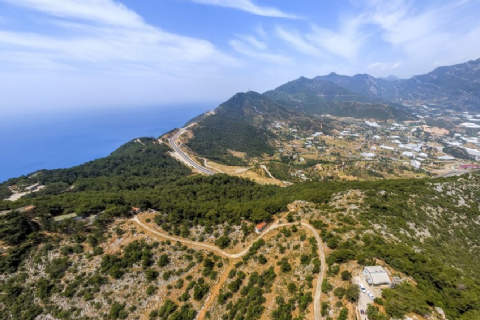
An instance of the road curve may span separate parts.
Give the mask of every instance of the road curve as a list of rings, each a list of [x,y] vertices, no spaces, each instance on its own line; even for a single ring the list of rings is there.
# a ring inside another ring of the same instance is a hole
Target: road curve
[[[153,229],[139,220],[137,216],[134,216],[133,220],[143,228],[166,239],[206,249],[228,258],[235,259],[240,258],[249,252],[249,250],[253,243],[264,237],[268,233],[278,228],[297,224],[295,223],[284,223],[280,224],[274,223],[271,225],[264,231],[242,251],[234,254],[227,252],[213,245],[189,240],[172,236]],[[321,263],[321,270],[318,277],[314,299],[314,320],[322,320],[320,303],[321,297],[321,285],[325,276],[326,264],[322,241],[316,229],[308,223],[301,222],[301,225],[310,230],[314,235],[317,242]]]
[[[185,128],[181,128],[173,137],[169,138],[168,139],[169,144],[170,144],[176,153],[188,164],[199,171],[208,175],[212,175],[216,173],[198,164],[189,157],[186,153],[182,151],[176,143],[175,141],[179,136],[185,132]]]

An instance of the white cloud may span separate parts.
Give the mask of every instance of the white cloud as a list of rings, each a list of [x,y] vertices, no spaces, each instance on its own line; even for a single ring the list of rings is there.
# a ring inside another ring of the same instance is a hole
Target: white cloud
[[[401,66],[402,66],[402,62],[389,63],[381,62],[374,62],[376,63],[372,63],[367,66],[367,70],[378,71],[391,71],[397,69]]]
[[[44,12],[62,18],[71,18],[82,19],[103,24],[144,28],[145,24],[143,20],[140,16],[123,5],[117,2],[109,0],[25,0],[5,0],[12,4]]]
[[[275,17],[293,19],[301,19],[298,16],[291,14],[286,13],[276,8],[270,7],[263,7],[255,4],[250,0],[190,0],[195,3],[211,5],[232,8],[248,12],[255,15],[270,17]]]
[[[285,27],[277,26],[275,30],[278,37],[290,45],[296,50],[310,55],[315,55],[317,56],[321,54],[321,50],[314,45],[312,41],[307,41],[298,31],[294,30],[287,30]]]
[[[356,60],[359,53],[366,41],[367,35],[362,32],[361,27],[361,18],[356,19],[350,19],[341,23],[339,30],[335,31],[315,26],[312,27],[312,32],[306,35],[307,39],[321,48],[337,56],[344,58],[353,62]]]
[[[382,0],[361,0],[355,14],[350,13],[339,18],[337,28],[328,28],[319,24],[312,24],[309,30],[301,33],[298,28],[275,27],[275,34],[284,43],[298,52],[309,55],[314,59],[337,64],[342,61],[358,72],[370,71],[377,75],[391,74],[392,71],[403,77],[429,72],[438,65],[450,65],[478,58],[480,50],[480,23],[475,13],[480,9],[478,0],[440,1],[416,2],[412,0],[394,0],[386,2]]]
[[[257,26],[255,30],[256,30],[257,35],[261,38],[265,40],[268,39],[267,33],[265,32],[264,28],[260,25],[258,26]]]
[[[328,29],[319,27],[313,24],[308,32],[302,33],[295,29],[287,29],[281,26],[277,26],[275,30],[277,36],[287,44],[297,51],[320,58],[326,58],[328,53],[335,58],[340,57],[351,62],[355,61],[362,47],[365,43],[367,36],[361,31],[362,23],[360,18],[351,18],[344,21],[337,30]]]
[[[379,33],[384,42],[390,45],[392,49],[404,55],[402,68],[397,71],[406,76],[427,72],[439,65],[449,65],[462,62],[479,57],[480,47],[480,24],[478,20],[479,1],[475,0],[443,1],[434,1],[422,6],[416,2],[404,0],[394,0],[387,2],[376,0],[366,0],[367,7],[362,14],[364,15],[363,24],[370,24],[380,27]],[[382,67],[391,66],[396,63],[388,63],[384,65],[370,65],[369,69],[381,70]]]
[[[257,40],[251,36],[240,36],[239,38],[230,40],[228,43],[234,50],[241,54],[257,60],[263,60],[261,61],[277,64],[282,64],[291,63],[292,59],[289,57],[281,54],[271,53],[265,50],[266,48],[266,44],[263,48],[257,45],[256,46]],[[246,41],[243,39],[247,39]]]
[[[264,42],[259,40],[255,37],[254,36],[242,35],[237,35],[237,37],[241,39],[245,42],[249,44],[257,49],[261,50],[265,50],[267,48],[267,44]]]
[[[18,22],[5,24],[0,30],[0,84],[3,89],[2,102],[5,108],[0,108],[0,115],[9,112],[24,113],[28,111],[115,106],[156,105],[175,102],[212,101],[236,93],[224,88],[236,82],[230,79],[230,70],[236,70],[241,65],[241,61],[222,52],[209,41],[167,32],[149,24],[134,12],[119,3],[109,0],[7,0],[13,5],[19,6],[16,12],[27,20],[17,29]],[[33,28],[32,24],[41,26]]]
[[[70,65],[74,67],[80,64],[82,69],[89,63],[92,70],[119,71],[158,73],[177,73],[181,76],[194,73],[197,69],[200,74],[210,65],[218,67],[236,64],[235,60],[217,50],[213,44],[205,40],[168,33],[148,24],[134,12],[122,5],[110,0],[65,0],[61,1],[51,0],[15,0],[14,4],[45,13],[48,22],[62,29],[62,35],[56,35],[6,30],[0,31],[0,45],[4,47],[4,58],[0,57],[0,65],[12,62],[5,59],[9,52],[24,52],[23,58],[17,61],[17,65],[24,64],[24,68],[33,68],[63,65]],[[39,58],[45,63],[38,64]]]

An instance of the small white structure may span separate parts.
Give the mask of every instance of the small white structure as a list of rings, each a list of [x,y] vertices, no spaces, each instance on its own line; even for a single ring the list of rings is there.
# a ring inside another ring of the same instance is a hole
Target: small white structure
[[[365,153],[361,153],[361,156],[365,157],[363,158],[371,159],[375,157],[375,154],[373,153],[363,152]]]
[[[451,160],[455,160],[455,157],[447,155],[443,156],[436,157],[438,158],[436,159],[447,161]]]
[[[378,123],[375,122],[365,121],[366,124],[371,127],[380,127]]]
[[[411,160],[410,165],[415,168],[418,169],[421,167],[421,163],[419,161],[415,160]]]
[[[380,147],[381,149],[392,150],[392,151],[395,150],[393,147],[385,146],[387,145],[381,145]]]
[[[480,126],[474,123],[468,122],[464,122],[466,123],[462,123],[459,125],[467,128],[480,128]]]
[[[391,283],[390,279],[387,273],[383,267],[379,266],[365,266],[364,269],[363,273],[368,284],[371,285],[390,285]]]

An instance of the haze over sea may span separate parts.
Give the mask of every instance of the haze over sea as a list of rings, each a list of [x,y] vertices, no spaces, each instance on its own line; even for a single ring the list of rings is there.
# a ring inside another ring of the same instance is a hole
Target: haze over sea
[[[34,172],[41,169],[49,169],[66,168],[109,155],[113,151],[123,144],[135,138],[142,137],[157,137],[177,127],[181,127],[189,120],[203,112],[215,108],[215,104],[189,105],[135,108],[116,110],[104,110],[63,113],[55,115],[33,115],[9,116],[0,118],[0,182],[16,177]]]

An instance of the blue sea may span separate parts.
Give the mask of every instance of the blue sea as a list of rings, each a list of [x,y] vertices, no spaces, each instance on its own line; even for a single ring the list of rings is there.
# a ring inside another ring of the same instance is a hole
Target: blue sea
[[[211,104],[135,108],[115,110],[79,111],[59,114],[11,116],[0,118],[0,183],[10,178],[28,174],[43,169],[67,168],[106,156],[123,144],[135,138],[142,137],[158,137],[175,128],[182,127],[187,121],[200,114],[215,107]]]

